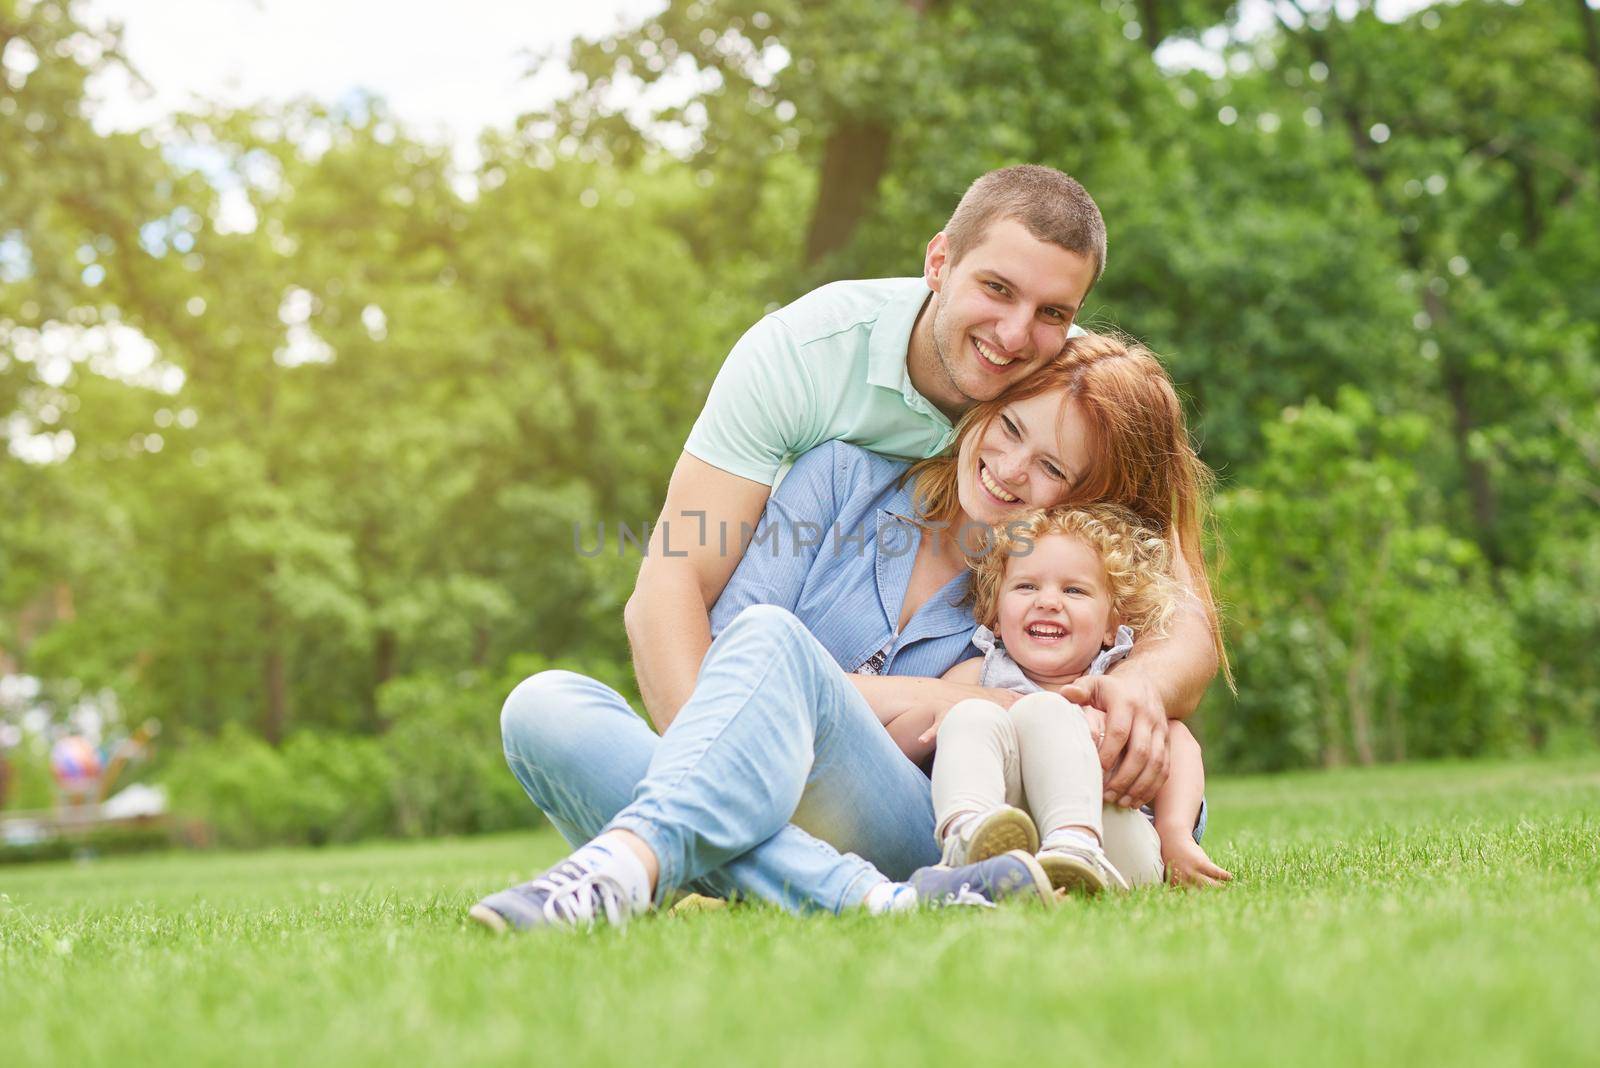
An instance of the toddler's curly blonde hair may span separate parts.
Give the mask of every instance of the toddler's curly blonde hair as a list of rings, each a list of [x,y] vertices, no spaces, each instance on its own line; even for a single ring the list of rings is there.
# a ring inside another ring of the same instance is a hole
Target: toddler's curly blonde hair
[[[1131,511],[1113,504],[1093,504],[1034,511],[994,529],[987,551],[973,563],[974,616],[979,623],[992,629],[998,624],[998,605],[1009,559],[1027,555],[1039,540],[1054,533],[1076,538],[1097,552],[1106,573],[1115,618],[1141,636],[1163,636],[1169,627],[1183,589],[1173,573],[1172,548],[1162,535],[1142,525]]]

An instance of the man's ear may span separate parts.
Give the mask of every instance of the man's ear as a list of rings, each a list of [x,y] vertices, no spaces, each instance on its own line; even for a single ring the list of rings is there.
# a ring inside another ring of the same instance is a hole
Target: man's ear
[[[924,270],[924,279],[929,288],[936,293],[940,291],[946,275],[948,266],[948,242],[944,232],[940,231],[929,241],[925,255]]]

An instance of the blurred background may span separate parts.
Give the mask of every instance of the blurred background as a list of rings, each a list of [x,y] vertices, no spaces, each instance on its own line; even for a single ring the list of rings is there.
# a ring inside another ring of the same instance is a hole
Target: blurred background
[[[1047,162],[1083,180],[1108,218],[1110,264],[1079,322],[1131,331],[1167,358],[1219,483],[1214,542],[1239,694],[1216,685],[1196,720],[1213,770],[1232,772],[1595,749],[1600,735],[1600,199],[1600,13],[1594,0],[1243,0],[624,0],[571,4],[0,0],[0,808],[12,854],[47,855],[83,803],[119,795],[132,818],[94,834],[249,845],[468,832],[529,824],[535,816],[499,757],[497,709],[514,682],[542,666],[567,665],[633,691],[620,615],[638,564],[615,528],[653,520],[681,443],[728,348],[763,313],[830,279],[917,274],[923,248],[974,176],[1013,161]]]

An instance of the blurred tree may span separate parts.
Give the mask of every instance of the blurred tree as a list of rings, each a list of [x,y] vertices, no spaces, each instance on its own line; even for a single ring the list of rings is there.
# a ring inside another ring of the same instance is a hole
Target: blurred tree
[[[69,646],[71,630],[85,636],[68,672],[42,667],[54,701],[127,680],[135,641],[112,622],[139,586],[125,555],[131,550],[126,488],[113,475],[155,448],[153,416],[180,381],[140,332],[145,322],[175,314],[184,270],[177,257],[161,262],[145,248],[145,227],[165,227],[191,189],[172,176],[150,135],[100,134],[91,126],[84,106],[88,79],[123,66],[115,32],[90,30],[65,1],[0,2],[0,420],[7,451],[0,470],[0,648],[13,669],[32,671],[49,650],[29,621],[44,619],[68,630],[49,639]]]
[[[1370,4],[1270,3],[1264,32],[1221,0],[1033,1],[996,7],[967,0],[677,0],[635,27],[571,49],[579,91],[482,142],[483,166],[469,176],[370,97],[203,109],[137,135],[96,133],[87,87],[122,63],[115,31],[89,30],[70,2],[0,0],[0,573],[0,668],[38,675],[54,708],[109,692],[123,712],[234,740],[244,728],[285,747],[275,754],[240,745],[240,764],[206,780],[223,796],[258,763],[275,790],[304,774],[318,785],[268,838],[501,825],[504,797],[484,795],[448,814],[394,785],[431,767],[456,784],[482,768],[442,743],[482,701],[520,655],[582,666],[626,686],[620,610],[637,563],[618,541],[654,515],[684,436],[730,343],[764,311],[831,277],[908,274],[968,183],[990,167],[1035,160],[1075,173],[1098,197],[1112,232],[1109,270],[1082,320],[1131,330],[1165,354],[1191,405],[1207,459],[1223,471],[1223,582],[1242,691],[1207,705],[1211,756],[1224,767],[1267,767],[1594,743],[1600,724],[1600,678],[1590,661],[1600,576],[1600,289],[1600,53],[1589,3],[1440,4],[1386,22]],[[341,762],[372,772],[370,790],[352,783]],[[347,746],[339,731],[389,734]]]
[[[1234,707],[1209,718],[1214,751],[1232,766],[1274,767],[1314,761],[1327,765],[1502,750],[1519,742],[1520,699],[1528,692],[1528,673],[1511,615],[1489,589],[1482,558],[1473,545],[1424,518],[1441,512],[1436,492],[1418,478],[1415,460],[1431,434],[1425,420],[1415,415],[1387,419],[1359,392],[1346,388],[1332,409],[1314,402],[1289,410],[1267,430],[1266,450],[1249,486],[1228,491],[1217,503],[1228,550],[1224,569],[1240,693]]]
[[[1577,20],[1559,17],[1553,4],[1508,5],[1484,0],[1426,10],[1397,24],[1382,21],[1368,4],[1348,20],[1294,0],[1272,4],[1281,32],[1264,76],[1325,115],[1348,155],[1348,167],[1366,182],[1374,204],[1393,225],[1394,258],[1403,269],[1399,280],[1413,296],[1418,349],[1437,369],[1436,388],[1445,403],[1472,535],[1495,566],[1524,561],[1525,517],[1538,508],[1532,496],[1496,480],[1482,444],[1486,433],[1550,403],[1529,391],[1530,371],[1559,352],[1562,335],[1595,320],[1600,294],[1580,281],[1600,269],[1600,249],[1592,240],[1574,242],[1569,235],[1600,231],[1600,141],[1587,117],[1595,114],[1594,11],[1579,0]]]

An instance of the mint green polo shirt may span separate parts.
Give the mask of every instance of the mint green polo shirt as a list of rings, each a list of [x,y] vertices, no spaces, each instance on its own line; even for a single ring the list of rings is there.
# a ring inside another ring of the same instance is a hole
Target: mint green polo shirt
[[[760,320],[736,343],[719,372],[684,449],[713,467],[772,486],[795,457],[826,441],[842,440],[894,458],[919,459],[941,452],[955,437],[951,421],[913,387],[905,364],[912,328],[930,293],[922,277],[829,283]]]
[[[684,450],[716,468],[774,487],[797,455],[825,442],[838,439],[890,457],[915,461],[941,452],[955,439],[952,422],[912,386],[906,363],[912,326],[931,293],[922,277],[828,283],[759,321],[736,343],[719,372]]]

